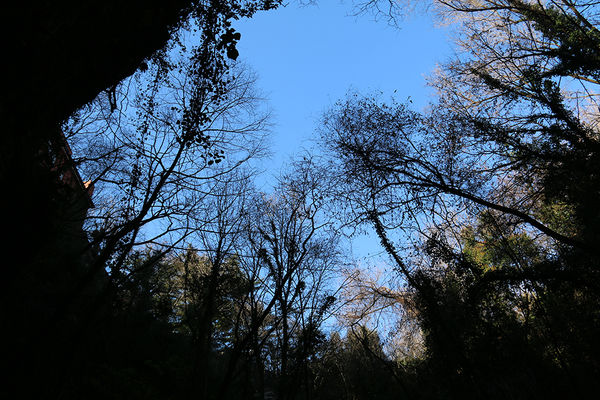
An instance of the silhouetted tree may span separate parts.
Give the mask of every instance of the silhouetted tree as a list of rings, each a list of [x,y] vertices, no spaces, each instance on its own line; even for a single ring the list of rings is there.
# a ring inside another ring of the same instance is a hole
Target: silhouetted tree
[[[3,74],[8,78],[0,110],[4,123],[1,150],[0,183],[8,189],[0,204],[14,216],[6,228],[11,233],[3,243],[8,266],[2,298],[4,319],[22,327],[19,331],[12,331],[4,349],[7,364],[12,365],[9,385],[2,390],[10,393],[18,387],[24,397],[38,391],[46,397],[68,396],[65,391],[83,370],[77,367],[93,344],[94,328],[106,314],[109,302],[100,300],[98,286],[105,286],[101,272],[105,265],[89,270],[90,253],[81,254],[81,246],[73,244],[70,233],[66,231],[64,217],[72,215],[72,194],[64,184],[64,173],[74,168],[70,160],[56,165],[57,143],[63,143],[62,121],[106,88],[112,109],[116,103],[115,89],[119,82],[136,71],[160,64],[163,72],[170,69],[165,57],[179,38],[181,27],[197,27],[200,39],[193,56],[195,91],[183,120],[186,133],[183,141],[193,142],[206,140],[196,128],[207,123],[202,95],[221,97],[225,83],[221,79],[228,68],[228,60],[237,58],[235,45],[240,36],[231,27],[231,19],[252,15],[257,10],[275,8],[279,2],[193,1],[123,3],[110,1],[101,5],[64,1],[51,3],[35,2],[16,5],[7,11],[2,25],[6,56],[13,60],[2,65]],[[114,244],[137,230],[135,221],[114,237]],[[13,250],[26,244],[32,249],[18,257]],[[35,385],[23,384],[31,375],[38,379]],[[106,252],[99,259],[115,259]],[[94,282],[81,289],[81,281]],[[78,292],[78,301],[74,303],[73,291]]]
[[[465,36],[460,36],[465,54],[442,70],[434,84],[441,90],[441,101],[426,114],[415,113],[406,106],[352,95],[324,118],[324,140],[335,155],[329,170],[338,171],[339,193],[348,223],[367,223],[373,227],[398,272],[414,290],[420,323],[425,335],[431,381],[448,379],[431,394],[474,397],[545,396],[552,391],[583,394],[594,389],[598,374],[597,351],[591,344],[599,326],[594,311],[598,309],[597,243],[598,189],[595,172],[598,161],[597,107],[592,92],[596,83],[594,62],[597,50],[594,6],[586,2],[538,2],[508,1],[439,1],[446,15],[458,17]],[[418,250],[417,257],[408,258],[398,239]]]

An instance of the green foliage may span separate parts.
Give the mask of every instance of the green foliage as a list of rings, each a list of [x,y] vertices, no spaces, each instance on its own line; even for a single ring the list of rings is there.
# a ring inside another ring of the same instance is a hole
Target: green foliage
[[[462,251],[468,262],[478,266],[484,271],[502,269],[523,269],[541,261],[541,250],[536,242],[526,232],[513,232],[505,234],[505,227],[499,226],[498,218],[490,213],[483,213],[479,218],[479,223],[475,228],[468,226],[464,228],[461,234]]]

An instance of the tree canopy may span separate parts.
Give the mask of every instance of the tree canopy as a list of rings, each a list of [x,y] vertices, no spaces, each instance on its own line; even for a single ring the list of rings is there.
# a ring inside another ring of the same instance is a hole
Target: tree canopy
[[[11,370],[2,392],[12,398],[168,398],[387,399],[587,397],[597,392],[600,375],[600,254],[597,249],[600,238],[600,138],[597,101],[600,9],[593,1],[475,0],[431,0],[431,12],[455,27],[456,57],[439,68],[429,82],[439,93],[427,109],[418,111],[409,104],[352,91],[323,114],[318,126],[318,149],[309,150],[288,165],[271,191],[257,189],[255,161],[266,155],[270,117],[250,69],[237,62],[240,33],[231,28],[234,20],[279,7],[280,0],[210,1],[67,3],[28,2],[5,16],[6,52],[11,60],[3,64],[7,85],[0,109],[5,125],[2,142],[3,209],[20,220],[8,223],[10,237],[4,241],[6,284],[1,296],[6,332],[2,353]],[[345,245],[359,231],[377,238],[389,262],[366,269],[353,259]],[[354,1],[353,13],[372,12],[402,27],[402,16],[418,6],[410,1]]]

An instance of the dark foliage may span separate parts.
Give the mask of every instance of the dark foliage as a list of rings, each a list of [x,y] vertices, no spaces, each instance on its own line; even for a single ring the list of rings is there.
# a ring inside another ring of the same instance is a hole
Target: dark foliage
[[[200,31],[189,65],[190,100],[177,121],[175,164],[188,148],[201,148],[206,166],[217,166],[225,157],[206,130],[213,118],[205,104],[222,104],[228,95],[230,61],[237,58],[239,36],[230,21],[279,6],[280,1],[257,0],[113,1],[98,2],[24,2],[3,14],[4,48],[0,179],[7,237],[3,240],[2,359],[8,370],[0,393],[7,398],[114,399],[244,398],[315,399],[467,398],[512,399],[589,397],[600,389],[600,209],[600,145],[596,111],[579,104],[596,105],[587,87],[600,84],[600,40],[594,2],[502,0],[472,2],[460,0],[439,1],[447,11],[469,16],[464,25],[481,48],[446,68],[450,78],[440,80],[441,101],[424,115],[407,106],[354,95],[334,108],[323,121],[324,144],[333,154],[326,173],[305,159],[268,198],[253,192],[238,179],[211,187],[214,197],[199,234],[203,250],[169,244],[166,251],[136,247],[134,239],[160,190],[150,190],[140,212],[110,232],[86,232],[83,225],[88,208],[93,206],[89,185],[81,181],[61,129],[66,118],[105,90],[113,113],[117,84],[140,69],[156,68],[156,85],[174,66],[166,55],[183,27]],[[392,357],[377,331],[353,322],[343,336],[323,332],[324,322],[334,314],[338,300],[325,284],[339,257],[336,235],[322,219],[329,200],[348,227],[370,224],[405,286],[401,297],[388,290],[377,294],[402,303],[422,335],[424,352],[416,357]],[[564,95],[566,78],[584,84],[585,94]],[[358,10],[385,5],[391,16],[396,2],[360,1]],[[413,240],[413,257],[407,257],[398,244],[400,238]],[[142,172],[137,164],[129,171],[133,189],[139,184]],[[165,184],[173,167],[153,178]],[[490,22],[490,37],[480,32]]]

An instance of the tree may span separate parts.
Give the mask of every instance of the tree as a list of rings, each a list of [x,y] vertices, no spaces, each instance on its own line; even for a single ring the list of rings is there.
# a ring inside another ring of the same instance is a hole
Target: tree
[[[215,186],[203,209],[194,212],[203,222],[202,226],[186,239],[196,247],[184,250],[177,256],[164,256],[161,250],[141,259],[127,257],[116,283],[120,283],[122,302],[147,308],[150,304],[162,305],[175,332],[189,338],[191,357],[187,384],[191,393],[200,393],[205,397],[217,397],[262,395],[270,386],[287,396],[292,396],[283,385],[296,385],[309,396],[313,388],[312,381],[317,350],[324,339],[320,327],[329,316],[335,299],[329,289],[331,273],[339,259],[335,235],[317,222],[323,207],[323,200],[319,195],[319,184],[312,169],[304,165],[284,178],[273,196],[255,193],[249,184],[248,177],[238,171],[237,179],[230,179]]]
[[[231,19],[251,15],[259,9],[269,9],[277,6],[277,2],[254,2],[176,1],[166,6],[161,2],[105,3],[101,6],[81,4],[69,1],[58,1],[50,6],[39,1],[11,8],[11,16],[2,27],[5,38],[20,37],[19,41],[8,40],[6,44],[7,55],[15,61],[2,66],[4,74],[13,78],[1,106],[6,131],[2,136],[3,162],[0,173],[3,186],[12,188],[10,195],[3,197],[3,208],[12,210],[21,217],[19,223],[11,224],[13,242],[7,243],[7,249],[17,247],[27,239],[34,248],[43,249],[47,238],[60,234],[61,206],[65,203],[56,174],[48,172],[49,159],[53,142],[61,141],[60,124],[74,112],[107,88],[109,93],[125,78],[139,69],[146,69],[149,59],[160,60],[179,38],[181,27],[196,25],[203,33],[202,42],[196,53],[196,59],[203,72],[198,78],[207,81],[219,77],[226,65],[227,55],[236,56],[235,45],[239,37],[230,27]],[[48,245],[42,262],[32,254],[26,262],[31,264],[31,268],[55,258],[48,256],[56,246]],[[105,29],[107,20],[113,23],[112,29]],[[138,18],[138,13],[144,13],[145,18]],[[30,231],[30,225],[38,228]],[[21,85],[12,84],[21,80]]]
[[[106,302],[98,300],[95,284],[81,285],[82,281],[97,281],[105,266],[101,262],[86,276],[85,271],[90,257],[82,257],[79,246],[67,246],[63,217],[72,213],[68,206],[71,202],[61,182],[62,168],[52,168],[54,144],[62,141],[61,125],[68,116],[105,89],[112,101],[119,82],[136,71],[161,63],[178,38],[181,27],[195,27],[200,30],[201,42],[195,51],[195,61],[196,99],[207,93],[219,94],[224,83],[220,81],[229,64],[228,59],[237,57],[235,45],[240,36],[230,28],[231,19],[252,15],[257,10],[275,7],[277,2],[176,1],[166,5],[161,2],[106,2],[101,5],[80,4],[61,0],[50,5],[34,1],[11,8],[3,25],[6,53],[13,61],[2,66],[5,76],[10,76],[0,109],[4,122],[0,176],[3,187],[10,189],[2,199],[2,207],[15,216],[7,227],[11,233],[3,243],[8,267],[2,298],[4,318],[23,328],[13,332],[5,347],[7,363],[16,366],[10,379],[15,384],[6,388],[9,393],[32,373],[45,378],[36,385],[21,386],[53,397],[52,389],[64,387],[55,383],[69,381],[78,367],[72,365],[72,354],[79,351],[96,320],[91,311],[106,307]],[[195,100],[194,106],[189,106],[185,121],[187,131],[192,133],[195,122],[203,115],[200,106],[206,102]],[[135,236],[134,222],[117,233],[104,249],[127,244],[117,243],[122,238]],[[14,250],[26,244],[33,250],[17,256]],[[122,260],[105,252],[101,257],[122,264]],[[185,140],[198,139],[199,135],[189,134]]]
[[[419,398],[417,393],[407,392],[404,383],[398,380],[396,374],[400,372],[385,353],[379,336],[376,330],[357,325],[350,330],[343,339],[338,333],[333,333],[324,346],[319,364],[315,367],[317,374],[315,391],[317,398],[332,399],[384,399],[392,397],[409,398]]]
[[[119,93],[125,92],[118,110],[109,109],[105,98],[101,98],[90,109],[75,116],[68,128],[69,138],[74,144],[75,161],[85,175],[95,177],[95,209],[90,212],[88,229],[93,232],[92,246],[97,247],[98,255],[90,268],[92,272],[108,266],[112,275],[117,274],[127,256],[136,246],[149,245],[160,247],[165,254],[173,248],[183,248],[193,233],[208,228],[210,220],[219,217],[207,214],[213,203],[210,197],[220,197],[220,186],[247,178],[233,172],[254,158],[263,155],[263,142],[268,116],[260,107],[259,100],[252,87],[254,81],[252,75],[240,67],[233,69],[220,79],[227,80],[214,94],[209,87],[206,92],[199,91],[194,76],[195,61],[185,58],[185,52],[180,48],[181,55],[175,54],[170,61],[178,71],[165,71],[162,65],[151,65],[146,72],[125,83]],[[192,126],[186,120],[192,109],[202,110],[203,119]],[[244,174],[252,174],[248,168]]]
[[[439,1],[444,16],[458,17],[464,54],[443,69],[433,83],[441,90],[440,102],[425,115],[411,111],[408,106],[352,95],[324,117],[323,141],[334,153],[331,170],[339,168],[340,198],[344,199],[347,223],[370,223],[398,271],[415,292],[421,326],[424,331],[433,379],[444,376],[461,383],[441,390],[463,396],[472,388],[482,396],[490,396],[491,387],[501,388],[499,397],[518,391],[541,394],[549,389],[542,383],[533,389],[506,368],[501,374],[484,366],[520,365],[532,378],[565,393],[571,388],[582,393],[593,389],[598,370],[593,350],[588,344],[599,328],[594,311],[597,307],[597,209],[598,183],[592,171],[597,170],[598,150],[597,114],[593,91],[596,80],[596,8],[590,2],[468,1]],[[413,244],[417,257],[408,258],[397,240]]]
[[[271,196],[257,194],[255,200],[245,211],[244,240],[238,244],[237,252],[242,270],[251,289],[243,304],[246,312],[242,317],[243,326],[234,345],[221,397],[227,392],[227,385],[244,371],[244,360],[247,367],[253,361],[258,369],[257,386],[254,390],[261,396],[270,380],[281,396],[286,397],[293,395],[288,391],[292,385],[301,385],[307,392],[311,388],[309,371],[305,369],[309,358],[313,355],[321,334],[319,329],[335,299],[331,294],[323,291],[338,260],[337,246],[334,233],[327,230],[327,223],[319,221],[324,204],[319,192],[319,179],[307,164],[303,164],[284,178]]]

